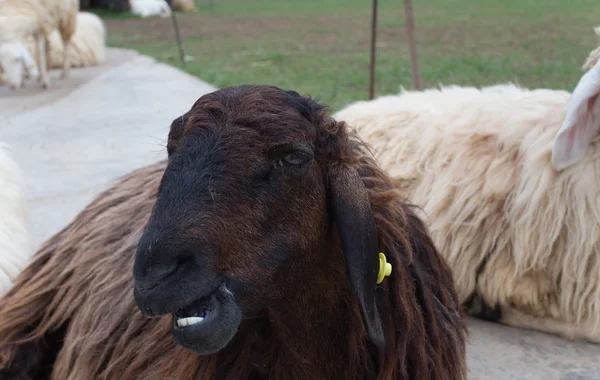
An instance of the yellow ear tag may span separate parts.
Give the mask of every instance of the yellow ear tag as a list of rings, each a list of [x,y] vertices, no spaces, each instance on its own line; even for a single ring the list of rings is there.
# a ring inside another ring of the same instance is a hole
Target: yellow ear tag
[[[379,284],[383,281],[384,277],[386,277],[390,275],[392,271],[392,267],[391,264],[386,262],[386,258],[384,254],[383,253],[379,253],[379,261],[380,267],[376,283]]]

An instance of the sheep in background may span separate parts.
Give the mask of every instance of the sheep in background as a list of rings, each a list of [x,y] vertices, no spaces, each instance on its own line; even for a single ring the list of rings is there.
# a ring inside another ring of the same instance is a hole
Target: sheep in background
[[[514,326],[540,330],[570,338],[600,342],[600,204],[598,196],[600,185],[600,151],[598,127],[600,123],[600,64],[596,63],[581,79],[572,95],[567,92],[544,89],[528,90],[509,84],[481,88],[449,87],[382,97],[369,101],[359,101],[337,112],[334,117],[349,123],[374,150],[379,163],[394,177],[410,202],[421,207],[436,245],[451,266],[460,302],[470,309],[470,314]]]
[[[172,0],[172,4],[171,5],[173,9],[177,11],[192,12],[197,10],[194,0]]]
[[[168,3],[164,0],[130,0],[130,4],[131,12],[136,15],[140,16],[144,18],[155,16],[159,16],[164,18],[170,16],[172,11]]]
[[[35,378],[75,379],[237,379],[364,379],[465,380],[465,328],[448,267],[436,250],[422,221],[415,216],[412,206],[403,203],[386,175],[344,124],[331,119],[324,107],[294,92],[270,86],[239,86],[221,89],[200,97],[189,111],[172,122],[167,143],[168,160],[136,170],[99,195],[68,226],[46,241],[7,295],[0,300],[0,373],[22,379],[35,372]],[[385,278],[379,253],[383,252],[393,267]]]
[[[39,33],[43,20],[43,8],[40,2],[36,0],[2,0],[0,3],[0,70],[2,73],[1,79],[8,84],[11,89],[14,90],[23,86],[24,77],[27,70],[32,70],[31,74],[35,74],[39,77],[38,67],[33,58],[29,53],[23,42],[26,37],[35,35]]]
[[[68,53],[69,55],[68,60],[70,67],[83,67],[99,65],[106,61],[105,43],[106,39],[106,29],[104,23],[100,17],[90,12],[79,12],[77,15],[75,32],[71,39],[71,47]],[[49,38],[49,53],[47,57],[47,64],[49,68],[59,68],[63,66],[64,48],[59,32],[56,28],[51,34]],[[27,42],[27,48],[31,52],[35,51],[35,41],[31,38]]]
[[[48,39],[53,29],[58,28],[64,45],[64,62],[61,78],[67,78],[69,73],[68,54],[71,37],[75,31],[76,17],[79,7],[79,0],[1,0],[0,5],[0,47],[5,44],[11,44],[12,48],[6,48],[0,49],[0,65],[4,71],[5,79],[12,88],[22,87],[22,72],[13,66],[23,66],[22,58],[27,38],[33,36],[36,44],[36,54],[34,54],[39,70],[39,78],[43,88],[49,88],[50,81],[46,65],[46,57],[49,47]]]
[[[21,169],[11,156],[8,145],[0,141],[0,295],[4,294],[12,285],[14,279],[27,264],[33,252],[29,239],[27,227],[27,209],[24,194],[24,181]]]

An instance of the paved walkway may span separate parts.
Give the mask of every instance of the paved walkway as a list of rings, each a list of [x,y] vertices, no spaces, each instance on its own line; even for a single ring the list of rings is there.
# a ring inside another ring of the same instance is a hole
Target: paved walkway
[[[31,216],[30,225],[34,244],[39,244],[68,223],[91,199],[114,179],[144,165],[154,162],[166,155],[165,145],[171,121],[189,109],[199,97],[215,88],[179,70],[128,50],[108,49],[108,63],[104,66],[71,70],[72,78],[64,82],[58,79],[59,71],[52,70],[52,86],[48,92],[42,92],[35,81],[29,81],[25,90],[13,93],[5,86],[0,87],[0,140],[10,144],[27,178],[27,192]]]
[[[127,50],[108,49],[108,63],[100,67],[72,70],[70,79],[64,82],[58,80],[58,71],[52,71],[53,87],[46,92],[40,91],[35,82],[30,82],[24,90],[13,94],[4,86],[0,87],[0,141],[8,142],[13,148],[17,160],[24,170],[28,183],[27,190],[31,216],[30,226],[35,244],[39,244],[68,223],[93,197],[117,177],[164,157],[168,128],[172,119],[186,111],[198,97],[215,88],[174,68]],[[471,319],[468,351],[469,379],[477,380],[600,380],[600,346],[570,342],[554,336],[516,329]]]

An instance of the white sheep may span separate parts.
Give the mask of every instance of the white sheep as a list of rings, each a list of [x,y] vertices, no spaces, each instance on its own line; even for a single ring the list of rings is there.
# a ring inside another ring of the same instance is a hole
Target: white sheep
[[[49,88],[50,82],[46,64],[46,57],[48,50],[48,39],[53,29],[58,28],[64,47],[64,62],[61,78],[67,78],[69,74],[68,53],[70,46],[70,40],[75,30],[75,21],[79,6],[79,0],[0,0],[0,46],[9,43],[9,47],[0,48],[0,65],[4,72],[5,79],[12,88],[22,87],[23,78],[19,70],[13,67],[23,65],[22,56],[27,37],[34,36],[36,47],[35,57],[39,70],[39,80],[44,88]]]
[[[24,192],[24,181],[21,169],[11,156],[8,145],[0,142],[0,295],[4,294],[12,285],[13,280],[27,264],[33,252],[26,224],[28,215]]]
[[[168,3],[164,0],[130,0],[130,4],[131,12],[136,15],[140,16],[144,18],[153,16],[168,17],[171,15],[171,9]]]
[[[68,61],[71,67],[83,67],[99,65],[106,61],[105,40],[106,42],[106,31],[105,24],[99,16],[89,12],[79,12],[77,15],[75,32],[71,39]],[[64,46],[61,38],[58,29],[54,29],[49,38],[49,53],[47,57],[47,66],[51,68],[59,68],[63,66],[64,50]],[[27,47],[30,53],[35,51],[35,41],[31,37],[27,42]]]
[[[435,242],[451,267],[460,300],[473,314],[513,326],[540,330],[573,339],[582,339],[600,343],[600,175],[600,62],[581,78],[574,92],[544,89],[529,90],[510,84],[478,88],[455,86],[381,97],[371,101],[358,101],[337,112],[333,117],[348,122],[373,149],[380,163],[401,185],[409,201],[421,207]]]

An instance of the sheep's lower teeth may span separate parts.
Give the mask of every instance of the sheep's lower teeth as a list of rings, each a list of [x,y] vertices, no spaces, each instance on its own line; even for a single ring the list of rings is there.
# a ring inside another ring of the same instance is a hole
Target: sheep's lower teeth
[[[203,321],[205,319],[202,317],[186,317],[188,318],[183,318],[177,319],[177,326],[182,327],[194,325]]]

